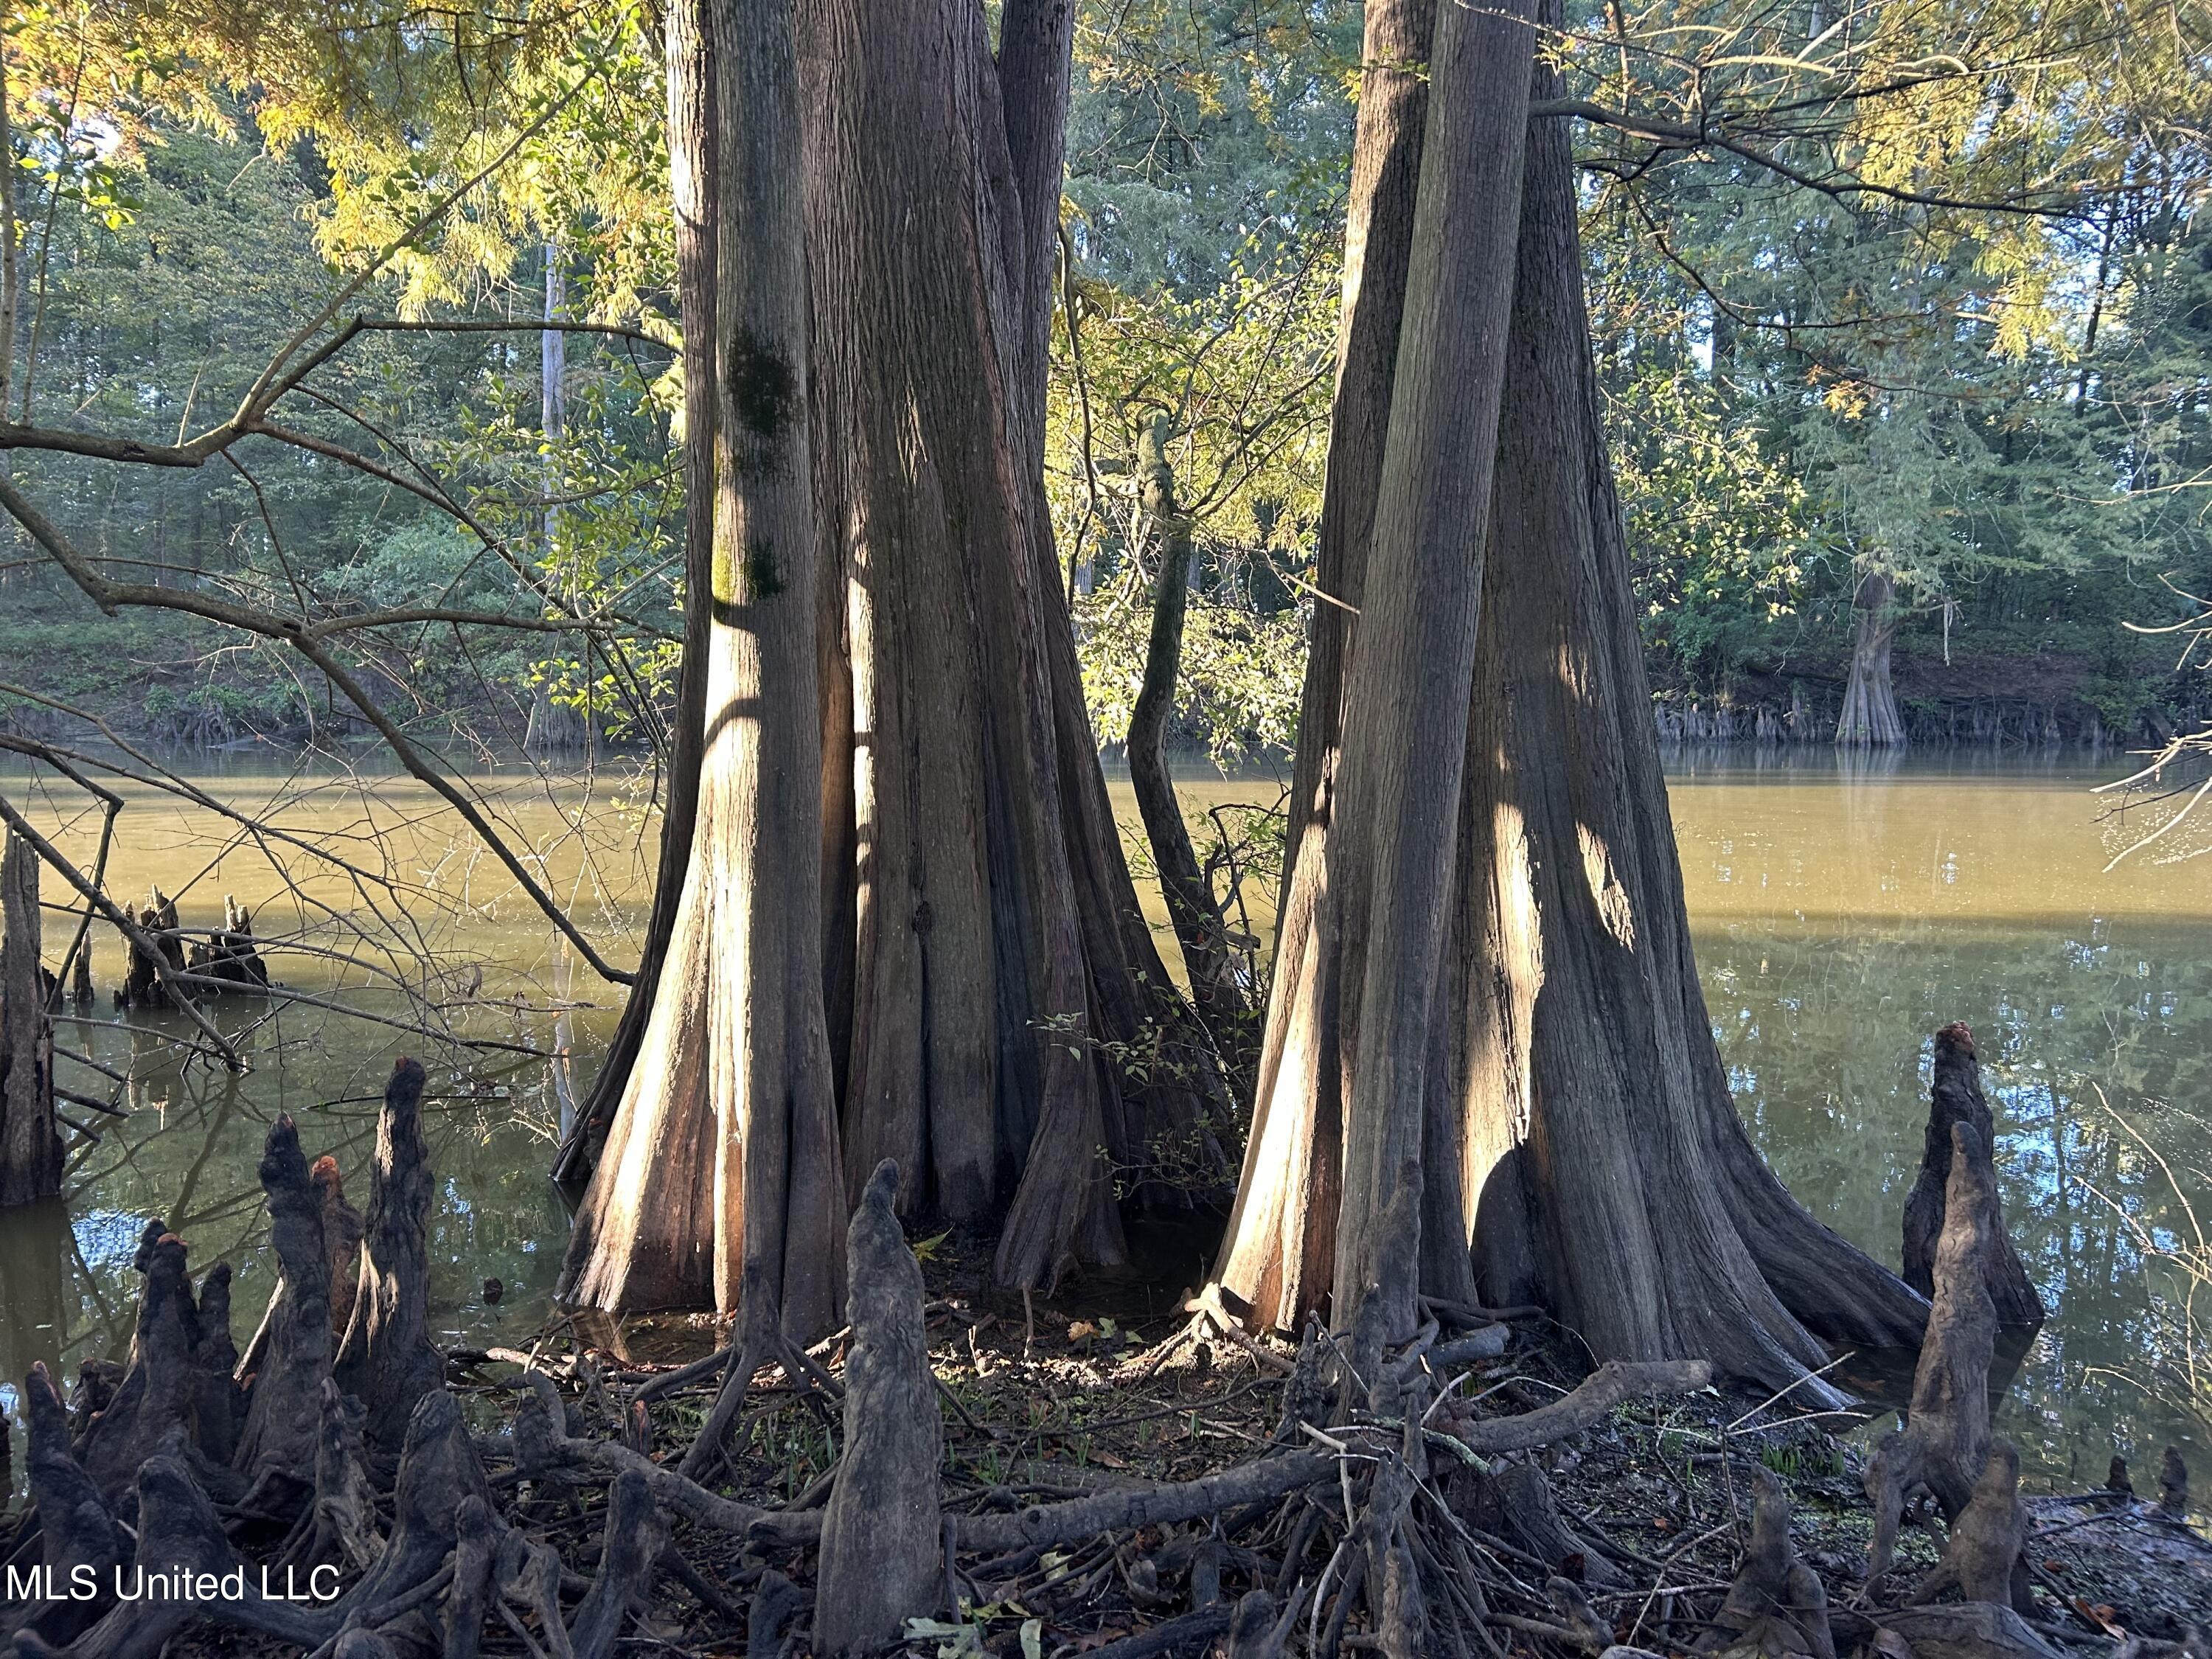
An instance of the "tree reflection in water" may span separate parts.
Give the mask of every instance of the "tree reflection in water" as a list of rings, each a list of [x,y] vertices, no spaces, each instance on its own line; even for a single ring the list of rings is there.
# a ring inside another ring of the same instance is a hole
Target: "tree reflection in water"
[[[2173,1443],[2200,1468],[2212,1452],[2212,1429],[2188,1407],[2179,1273],[2146,1256],[2130,1218],[2156,1240],[2191,1237],[2183,1197],[2208,1214],[2212,1163],[2212,957],[2203,947],[2212,893],[2212,863],[2103,872],[2101,838],[2082,775],[2055,763],[2042,776],[1856,756],[1850,772],[1803,760],[1755,781],[1735,767],[1675,778],[1673,794],[1708,1006],[1745,1121],[1784,1179],[1825,1221],[1893,1263],[1925,1120],[1933,1030],[1955,1018],[1972,1025],[1998,1126],[1997,1158],[2010,1229],[2053,1315],[2023,1359],[1999,1423],[2045,1479],[2078,1488],[2098,1484],[2115,1450],[2144,1469]],[[2098,1091],[2171,1163],[2173,1181],[2100,1098]]]

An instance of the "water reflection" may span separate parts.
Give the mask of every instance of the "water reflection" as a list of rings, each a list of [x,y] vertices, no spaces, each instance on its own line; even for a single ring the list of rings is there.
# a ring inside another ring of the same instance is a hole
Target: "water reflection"
[[[2054,1314],[2021,1370],[2002,1421],[2043,1480],[2094,1485],[2115,1447],[2146,1470],[2166,1443],[2184,1443],[2198,1470],[2212,1469],[2212,1433],[2147,1387],[2177,1359],[2174,1286],[2146,1272],[2135,1224],[2170,1235],[2185,1223],[2166,1175],[2096,1094],[2169,1157],[2182,1188],[2212,1218],[2207,1056],[2212,1054],[2212,860],[2104,868],[2116,848],[2088,787],[2116,772],[2062,755],[1924,757],[1736,748],[1672,756],[1671,791],[1699,962],[1723,1057],[1751,1133],[1796,1193],[1845,1236],[1892,1263],[1924,1120],[1929,1035],[1954,1018],[1974,1027],[2000,1128],[1998,1158],[2014,1234]],[[272,1279],[255,1165],[269,1122],[292,1110],[311,1154],[332,1152],[362,1198],[379,1090],[397,1053],[412,1048],[433,1067],[424,1116],[442,1182],[434,1226],[434,1322],[443,1340],[477,1346],[524,1338],[543,1321],[568,1218],[544,1174],[562,1111],[587,1084],[616,1011],[610,989],[568,964],[544,927],[406,780],[373,795],[313,793],[288,809],[290,830],[359,840],[368,817],[404,819],[409,867],[441,872],[438,948],[489,963],[454,1017],[561,1057],[463,1056],[313,1008],[222,1005],[216,1016],[255,1066],[240,1079],[193,1056],[181,1021],[106,1015],[64,1026],[61,1042],[131,1078],[125,1118],[98,1120],[102,1143],[73,1153],[68,1205],[0,1212],[0,1404],[33,1358],[64,1367],[126,1346],[137,1285],[130,1266],[144,1218],[162,1215],[191,1243],[196,1269],[230,1261],[240,1340],[257,1322]],[[644,896],[642,873],[621,863],[645,831],[605,798],[526,780],[503,816],[613,934]],[[227,825],[135,802],[116,852],[119,890],[154,882],[215,914],[227,890],[261,913],[280,879]],[[1188,805],[1273,804],[1279,787],[1272,778],[1195,782]],[[281,974],[360,1001],[372,995],[324,960],[294,956]],[[64,1060],[64,1084],[106,1097],[105,1077]],[[103,985],[121,973],[112,933],[96,929]],[[547,1013],[494,1001],[522,984]],[[507,1286],[496,1308],[481,1300],[487,1278]],[[1115,789],[1118,816],[1136,821],[1125,785]]]
[[[173,1042],[188,1030],[181,1019],[141,1016],[129,1027],[103,1018],[65,1024],[60,1042],[131,1076],[127,1116],[99,1120],[100,1144],[81,1143],[72,1156],[65,1201],[0,1211],[0,1404],[18,1416],[17,1387],[31,1364],[41,1359],[65,1377],[86,1358],[122,1358],[128,1347],[139,1282],[131,1265],[145,1218],[159,1215],[189,1243],[196,1275],[222,1260],[234,1267],[233,1323],[241,1342],[258,1323],[276,1279],[256,1166],[270,1123],[283,1110],[295,1115],[308,1155],[334,1154],[357,1197],[365,1197],[380,1087],[404,1043],[378,1042],[374,1029],[318,1011],[295,1008],[258,1027],[235,1009],[222,1010],[252,1071],[235,1077]],[[502,1060],[484,1070],[452,1054],[433,1066],[423,1118],[441,1186],[431,1229],[433,1333],[442,1343],[477,1346],[525,1338],[543,1322],[569,1219],[544,1175],[557,1102],[545,1066]],[[481,1286],[490,1277],[503,1280],[507,1291],[497,1307],[484,1305]]]
[[[2135,1224],[2168,1239],[2186,1224],[2180,1194],[2202,1205],[2209,1194],[2206,1054],[2212,1034],[2212,962],[2203,946],[2212,904],[2212,864],[2102,869],[2110,856],[2084,769],[2053,758],[2030,772],[1893,761],[1886,779],[1800,758],[1761,772],[1689,757],[1672,787],[1702,978],[1741,1111],[1778,1173],[1819,1215],[1880,1259],[1893,1261],[1926,1109],[1930,1033],[1953,1018],[1973,1027],[1998,1125],[1997,1159],[2011,1230],[2053,1316],[2024,1359],[2000,1422],[2046,1480],[2094,1486],[2115,1449],[2142,1468],[2169,1443],[2205,1468],[2212,1435],[2176,1398],[2184,1358],[2172,1284],[2143,1256]],[[2174,1180],[2145,1146],[2167,1152]]]

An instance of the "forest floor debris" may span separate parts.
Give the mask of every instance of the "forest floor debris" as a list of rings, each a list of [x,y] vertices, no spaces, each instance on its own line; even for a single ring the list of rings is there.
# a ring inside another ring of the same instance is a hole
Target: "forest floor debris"
[[[320,1659],[860,1655],[900,1631],[908,1655],[1324,1659],[1375,1650],[1398,1659],[1631,1659],[1621,1651],[1824,1659],[2212,1659],[2212,1547],[2160,1504],[2117,1491],[2016,1501],[2012,1449],[1980,1431],[1974,1508],[1957,1504],[1949,1556],[1911,1489],[1875,1528],[1866,1419],[1778,1395],[1711,1387],[1703,1361],[1587,1367],[1576,1344],[1533,1310],[1443,1307],[1411,1337],[1384,1341],[1378,1290],[1337,1335],[1310,1324],[1300,1345],[1234,1330],[1205,1295],[1094,1285],[1081,1303],[997,1291],[982,1255],[905,1241],[890,1212],[895,1170],[880,1170],[847,1241],[857,1329],[793,1346],[726,1395],[712,1322],[550,1321],[528,1348],[428,1355],[423,1329],[426,1147],[413,1128],[423,1073],[403,1061],[386,1093],[349,1335],[331,1328],[323,1206],[291,1120],[277,1121],[261,1167],[284,1278],[259,1372],[233,1366],[225,1267],[191,1280],[185,1242],[149,1221],[137,1339],[128,1366],[88,1364],[70,1419],[41,1366],[28,1379],[33,1510],[0,1528],[0,1561],[13,1570],[100,1560],[152,1570],[325,1568],[343,1593],[317,1606],[251,1590],[210,1606],[40,1599],[0,1608],[16,1659],[137,1659],[306,1651]],[[1959,1157],[1936,1265],[1936,1309],[1989,1307],[1980,1271],[1996,1217],[1972,1198],[1987,1172]],[[1939,1373],[1978,1393],[1989,1365],[1986,1330],[1971,1320],[1925,1346],[1916,1399]],[[395,1364],[333,1376],[364,1332]],[[1986,1600],[1938,1601],[1938,1562]],[[1895,1515],[1889,1570],[1861,1583]],[[376,1412],[404,1431],[378,1444]]]

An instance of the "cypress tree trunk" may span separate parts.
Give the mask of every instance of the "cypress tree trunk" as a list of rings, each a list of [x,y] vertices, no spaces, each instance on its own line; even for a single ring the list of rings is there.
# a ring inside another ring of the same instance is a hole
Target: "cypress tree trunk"
[[[714,351],[715,492],[700,792],[695,843],[648,1024],[572,1242],[563,1293],[609,1309],[708,1300],[726,1311],[742,1305],[749,1342],[775,1325],[807,1341],[835,1326],[842,1290],[836,1241],[844,1211],[820,971],[821,763],[814,528],[807,419],[806,313],[795,43],[789,0],[720,0],[711,10],[720,161],[719,247]],[[709,19],[696,13],[684,32],[697,52]]]
[[[9,832],[0,858],[0,1207],[52,1197],[60,1191],[64,1158],[55,1111],[53,1039],[48,982],[42,966],[38,855],[31,845]]]
[[[1427,892],[1449,915],[1442,936],[1392,921],[1386,979],[1414,983],[1427,946],[1434,1013],[1424,1029],[1409,995],[1387,1007],[1399,1042],[1379,1063],[1391,1086],[1356,1093],[1373,1012],[1374,931],[1364,977],[1349,974],[1359,941],[1336,919],[1396,871],[1407,911],[1426,874],[1361,850],[1376,818],[1358,787],[1367,732],[1346,730],[1340,763],[1321,759],[1290,886],[1260,1109],[1221,1277],[1262,1321],[1292,1325],[1331,1291],[1323,1265],[1335,1251],[1336,1319],[1350,1318],[1346,1299],[1379,1284],[1406,1310],[1404,1200],[1418,1194],[1420,1289],[1455,1301],[1546,1299],[1606,1358],[1711,1357],[1736,1374],[1786,1382],[1826,1358],[1815,1337],[1884,1346],[1916,1341],[1926,1306],[1894,1278],[1812,1221],[1763,1165],[1735,1115],[1698,988],[1634,619],[1621,521],[1602,441],[1582,295],[1571,161],[1564,126],[1543,119],[1529,137],[1495,470],[1487,525],[1479,646],[1473,656],[1454,865]],[[1342,696],[1340,665],[1310,672],[1304,720],[1327,737],[1341,698],[1346,726],[1378,702],[1364,688]],[[1404,636],[1378,562],[1364,577],[1362,638]],[[1431,357],[1408,332],[1398,380]],[[1400,731],[1379,745],[1384,756],[1426,756]],[[1355,361],[1347,349],[1337,422],[1356,432],[1345,407]],[[1352,292],[1346,339],[1357,339],[1365,295]],[[1370,94],[1362,99],[1362,144],[1382,107]],[[1340,1121],[1347,1147],[1339,1206],[1334,1145]],[[1396,465],[1401,392],[1388,440]],[[1405,499],[1395,470],[1381,499]],[[1548,70],[1539,70],[1537,97],[1556,91]]]
[[[571,1185],[589,1179],[624,1094],[658,999],[660,973],[688,878],[696,820],[704,737],[712,582],[714,396],[713,366],[718,173],[714,61],[698,4],[672,3],[665,18],[672,198],[684,377],[685,592],[684,649],[663,787],[663,815],[656,881],[635,981],[588,1097],[555,1158],[554,1179]]]
[[[1409,1335],[1413,1328],[1429,1029],[1443,913],[1437,897],[1449,890],[1484,568],[1481,544],[1468,534],[1489,515],[1515,283],[1513,249],[1519,221],[1534,31],[1522,15],[1449,6],[1438,15],[1431,67],[1431,90],[1380,493],[1370,536],[1361,635],[1348,663],[1337,810],[1322,903],[1334,913],[1340,991],[1338,1037],[1344,1081],[1344,1173],[1336,1241],[1333,1318],[1346,1326],[1370,1286],[1381,1289],[1386,1332]]]
[[[1698,987],[1633,613],[1622,526],[1603,441],[1582,293],[1571,157],[1564,125],[1539,121],[1531,137],[1514,331],[1498,467],[1501,488],[1491,519],[1481,653],[1474,691],[1453,940],[1439,985],[1455,1016],[1437,1063],[1460,1109],[1431,1119],[1430,1207],[1432,1270],[1470,1241],[1481,1295],[1546,1300],[1601,1359],[1707,1357],[1728,1372],[1779,1386],[1826,1359],[1815,1334],[1862,1341],[1915,1341],[1925,1307],[1900,1283],[1812,1221],[1763,1167],[1735,1115]]]
[[[1302,699],[1272,997],[1265,1026],[1252,1127],[1218,1274],[1223,1285],[1252,1305],[1259,1322],[1291,1327],[1325,1295],[1334,1265],[1334,1224],[1340,1182],[1341,1121],[1337,1045],[1337,959],[1333,940],[1320,932],[1342,711],[1343,672],[1361,601],[1393,392],[1429,94],[1428,65],[1435,0],[1371,0],[1364,14],[1364,68],[1352,158],[1339,356],[1316,562],[1317,599]]]
[[[1155,1139],[1196,1123],[1212,1075],[1157,1067],[1143,1090],[1125,1090],[1109,1052],[1189,1020],[1173,999],[1137,912],[1087,726],[1042,490],[1045,362],[1073,14],[1062,0],[1025,0],[1004,9],[995,62],[979,13],[955,0],[823,1],[806,13],[807,137],[823,520],[848,577],[842,653],[853,687],[855,951],[842,1122],[849,1172],[898,1159],[901,1212],[981,1222],[1005,1215],[998,1272],[1009,1283],[1036,1285],[1078,1263],[1113,1263],[1124,1251],[1110,1176]]]
[[[597,1093],[609,1139],[563,1280],[566,1294],[620,1310],[735,1296],[727,1134],[712,1121],[754,1016],[717,981],[728,969],[712,946],[733,859],[795,890],[823,878],[814,929],[827,1056],[818,1075],[837,1091],[842,1166],[858,1176],[896,1158],[901,1211],[985,1224],[1003,1218],[999,1275],[1023,1286],[1124,1255],[1114,1182],[1163,1142],[1226,1172],[1212,1130],[1229,1104],[1210,1047],[1167,981],[1134,896],[1087,722],[1042,489],[1045,363],[1073,22],[1066,0],[1014,0],[1002,10],[995,61],[979,13],[958,0],[806,0],[798,21],[803,187],[808,340],[805,420],[813,471],[811,720],[791,717],[798,678],[776,678],[771,726],[807,726],[816,814],[805,860],[757,814],[785,798],[732,794],[718,783],[732,659],[702,714],[698,805],[655,981],[633,1049],[611,1057]],[[687,647],[710,667],[743,648],[749,599],[716,605],[707,640]],[[723,577],[796,615],[799,566],[779,561],[774,597],[757,588],[748,558],[717,559],[713,592]],[[758,384],[726,387],[738,420]],[[813,1099],[794,1096],[792,1122],[811,1126]],[[786,1287],[786,1325],[805,1325]]]
[[[1903,746],[1907,739],[1894,695],[1891,675],[1891,650],[1899,619],[1894,608],[1895,584],[1887,572],[1869,569],[1860,583],[1854,596],[1856,632],[1850,667],[1836,732],[1837,744],[1862,746]]]
[[[1040,1122],[1049,1117],[1088,1148],[1104,1136],[1087,1026],[1083,964],[1060,830],[1039,625],[1030,577],[1030,526],[1008,390],[1024,320],[1013,286],[1021,230],[999,91],[980,14],[946,0],[900,0],[886,7],[829,0],[808,9],[806,108],[817,380],[824,431],[822,502],[846,565],[854,727],[857,951],[843,1126],[848,1168],[857,1181],[884,1157],[900,1164],[900,1211],[981,1222],[1004,1210]],[[1103,1170],[1092,1159],[1065,1207],[1090,1259],[1115,1259],[1121,1248]]]

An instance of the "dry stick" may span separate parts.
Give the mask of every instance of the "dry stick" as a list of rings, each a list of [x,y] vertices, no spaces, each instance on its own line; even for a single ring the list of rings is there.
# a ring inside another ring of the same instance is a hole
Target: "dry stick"
[[[149,958],[158,976],[170,990],[176,1006],[185,1012],[231,1073],[244,1073],[247,1068],[234,1049],[198,1009],[171,969],[155,939],[80,873],[73,864],[32,826],[4,797],[0,797],[0,818],[33,848],[44,861],[63,876],[87,902],[108,918],[133,945]],[[0,498],[10,492],[3,481],[0,481]]]
[[[1509,1418],[1449,1423],[1446,1431],[1477,1452],[1492,1453],[1531,1449],[1591,1426],[1629,1399],[1646,1395],[1683,1395],[1709,1386],[1712,1368],[1707,1360],[1642,1362],[1608,1361],[1567,1395],[1525,1413]]]
[[[56,1085],[52,1091],[58,1098],[115,1117],[127,1117],[131,1114],[112,1103]]]

